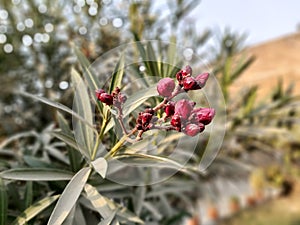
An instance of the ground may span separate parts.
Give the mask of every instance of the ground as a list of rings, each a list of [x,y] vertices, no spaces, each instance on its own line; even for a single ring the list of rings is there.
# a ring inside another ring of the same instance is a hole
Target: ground
[[[279,197],[273,200],[267,202],[259,206],[254,207],[248,210],[245,210],[220,224],[223,225],[242,225],[240,224],[247,225],[300,225],[300,180],[295,184],[293,192],[289,196],[285,197]]]

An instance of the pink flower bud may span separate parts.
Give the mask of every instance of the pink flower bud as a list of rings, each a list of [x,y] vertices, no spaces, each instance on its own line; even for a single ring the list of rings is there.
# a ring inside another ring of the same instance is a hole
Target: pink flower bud
[[[159,94],[160,95],[164,97],[170,97],[175,88],[175,83],[173,79],[169,78],[164,78],[160,80],[157,85],[157,90]]]
[[[204,130],[204,126],[202,123],[200,126],[195,124],[188,124],[185,128],[184,133],[188,135],[189,136],[194,136],[203,131]]]
[[[99,100],[107,105],[112,105],[113,103],[113,96],[109,94],[105,93],[100,94],[100,97],[98,98]]]
[[[193,136],[197,135],[200,131],[200,129],[197,125],[193,124],[188,124],[185,128],[185,129],[184,133],[188,135],[189,136]]]
[[[195,78],[195,79],[197,82],[200,88],[199,89],[204,87],[208,78],[209,78],[209,73],[204,73],[197,75]]]
[[[99,89],[95,91],[96,96],[98,100],[100,100],[100,96],[103,92],[104,93],[106,92],[102,89]]]
[[[196,80],[192,77],[188,77],[184,79],[183,82],[183,87],[185,91],[194,90],[200,89],[200,88]]]
[[[180,132],[181,130],[181,120],[179,115],[173,115],[171,119],[170,125],[171,124],[174,128],[175,126],[176,130]]]
[[[193,109],[192,114],[195,114],[197,119],[198,119],[198,122],[203,124],[205,125],[209,124],[212,120],[215,114],[215,110],[212,108],[199,108],[194,110]]]
[[[194,106],[194,102],[191,102],[185,99],[181,99],[183,100],[180,100],[176,103],[175,108],[175,114],[176,114],[182,117],[182,119],[185,119],[186,120],[190,115],[192,111]]]
[[[174,115],[175,111],[175,103],[173,102],[169,102],[169,104],[167,104],[164,110],[166,114],[167,117],[169,117],[173,115]]]

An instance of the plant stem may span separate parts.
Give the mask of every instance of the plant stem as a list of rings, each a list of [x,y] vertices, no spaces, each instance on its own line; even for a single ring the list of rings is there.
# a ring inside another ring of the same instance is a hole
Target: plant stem
[[[123,136],[114,146],[104,157],[106,159],[110,158],[108,157],[113,157],[119,150],[131,135],[133,135],[137,130],[135,127],[131,132],[125,135],[123,135]]]
[[[97,150],[101,141],[102,140],[104,135],[105,129],[109,120],[105,119],[104,118],[101,128],[100,133],[97,138],[93,151],[91,157],[91,161],[93,161],[96,156]]]
[[[124,135],[127,135],[128,133],[128,132],[125,127],[123,120],[123,114],[122,110],[121,105],[116,105],[116,107],[118,111],[118,116],[117,118],[119,122],[122,129]]]

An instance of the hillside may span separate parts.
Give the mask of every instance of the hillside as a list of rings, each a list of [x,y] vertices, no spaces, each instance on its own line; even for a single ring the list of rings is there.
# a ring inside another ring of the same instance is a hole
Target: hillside
[[[265,96],[269,94],[276,85],[279,78],[282,78],[285,88],[291,83],[295,84],[294,94],[300,95],[300,33],[296,33],[291,35],[290,35],[248,48],[245,51],[246,54],[254,55],[257,59],[255,61],[234,84],[231,91],[235,93],[243,87],[259,84],[259,96]]]

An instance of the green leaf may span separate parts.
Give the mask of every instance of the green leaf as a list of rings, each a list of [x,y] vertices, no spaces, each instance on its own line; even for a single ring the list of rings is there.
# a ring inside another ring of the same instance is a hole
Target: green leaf
[[[80,168],[80,167],[82,160],[82,154],[81,156],[80,152],[76,151],[76,149],[70,146],[68,148],[68,153],[69,159],[71,166],[73,172],[77,172]],[[69,127],[69,126],[67,121],[60,112],[57,112],[57,117],[59,125],[60,129],[61,127],[62,133],[63,133],[71,137],[74,135]]]
[[[13,225],[21,225],[26,224],[29,220],[33,218],[45,209],[55,201],[58,199],[59,195],[55,195],[55,196],[46,197],[32,205],[28,208],[19,216],[18,216],[12,224]]]
[[[111,92],[117,87],[119,87],[120,89],[121,86],[124,73],[124,68],[125,58],[124,54],[121,54],[120,60],[118,62],[116,66],[112,75],[111,82],[109,90],[109,93],[113,93]]]
[[[134,212],[138,215],[140,215],[143,205],[144,201],[145,203],[146,187],[144,186],[139,186],[141,187],[137,187],[132,197],[134,209]]]
[[[65,219],[75,204],[82,191],[83,188],[86,183],[92,168],[86,167],[84,168],[83,168],[76,174],[74,176],[68,184],[61,195],[52,213],[48,222],[48,225],[54,225],[61,224]]]
[[[32,204],[33,198],[33,185],[32,181],[28,181],[26,182],[25,197],[25,208],[27,208]]]
[[[90,63],[83,53],[78,49],[79,48],[74,47],[74,51],[84,72],[83,75],[88,84],[89,89],[93,92],[101,87],[100,83],[95,74],[94,75],[90,69]],[[94,97],[96,96],[94,95],[93,95]]]
[[[156,56],[152,45],[151,42],[148,42],[147,45],[147,50],[146,52],[147,56],[146,61],[145,63],[148,68],[148,70],[152,76],[160,76],[160,74],[158,68],[158,60]]]
[[[72,82],[74,86],[74,92],[75,92],[73,108],[75,108],[74,112],[75,111],[90,124],[93,124],[93,115],[90,100],[85,83],[83,81],[80,76],[76,70],[72,69],[71,74]],[[73,120],[73,124],[75,131],[74,135],[75,135],[76,140],[80,145],[84,147],[81,151],[87,151],[87,155],[91,156],[94,146],[94,134],[93,132],[94,128],[92,129],[86,124],[79,120],[80,121]]]
[[[44,161],[39,158],[37,158],[33,156],[24,155],[23,157],[24,161],[29,167],[36,168],[55,168],[55,165],[50,164]]]
[[[65,180],[69,180],[72,178],[72,174],[68,171],[55,169],[45,168],[16,168],[18,169],[13,169],[4,171],[0,173],[0,177],[6,179],[20,180],[29,181],[52,181]]]
[[[143,61],[147,61],[145,48],[144,47],[142,43],[137,35],[134,36],[135,39],[135,43],[137,47],[140,54],[140,57],[141,55]]]
[[[83,75],[85,80],[91,93],[91,96],[95,104],[101,113],[102,111],[103,113],[103,104],[99,104],[97,100],[96,96],[94,92],[100,88],[101,86],[100,82],[96,75],[94,74],[91,66],[89,61],[83,53],[75,46],[74,47],[74,51],[78,59],[83,71]]]
[[[0,177],[0,225],[6,225],[7,211],[8,206],[7,195],[6,188],[4,183],[2,179]]]
[[[79,143],[77,143],[73,136],[68,136],[67,134],[60,132],[51,132],[52,135],[64,142],[68,145],[74,149],[78,150],[81,154],[87,158],[90,156],[87,153],[87,151],[84,151],[84,147],[79,145],[81,144]]]
[[[154,167],[158,168],[159,167],[168,168],[180,171],[192,176],[194,175],[193,172],[197,172],[197,169],[192,167],[187,167],[171,159],[165,157],[140,153],[127,153],[129,154],[123,153],[125,154],[121,154],[114,156],[115,161],[116,160],[120,160],[124,162],[135,166],[150,167]]]
[[[175,161],[161,156],[145,154],[141,153],[130,153],[128,154],[121,154],[117,155],[114,157],[115,159],[124,161],[127,163],[133,164],[136,165],[140,165],[150,167],[167,167],[176,169],[180,169],[179,170],[183,168],[183,165]]]
[[[252,86],[243,97],[243,102],[244,104],[242,109],[243,113],[243,116],[246,117],[250,114],[254,107],[255,102],[257,95],[257,86]]]
[[[128,98],[124,105],[124,109],[123,110],[124,116],[126,116],[128,115],[138,107],[151,97],[158,96],[157,88],[157,84],[153,84],[145,90],[142,90],[137,92],[133,95]]]
[[[85,192],[86,192],[87,198],[92,204],[93,206],[101,216],[105,219],[110,218],[112,214],[113,215],[115,214],[115,210],[111,209],[108,203],[106,198],[101,195],[97,190],[96,188],[88,184],[86,184],[84,188]]]
[[[98,225],[111,225],[113,220],[114,220],[115,216],[115,212],[113,213],[108,217],[102,220]]]
[[[108,166],[107,162],[105,158],[100,157],[93,161],[91,163],[96,172],[103,178],[105,178]]]
[[[97,132],[92,123],[91,123],[84,118],[77,114],[77,113],[66,106],[62,104],[51,100],[40,96],[35,95],[25,92],[17,92],[15,93],[20,94],[24,96],[29,97],[33,99],[37,100],[55,108],[66,112],[70,114],[80,121],[81,121],[91,128],[92,128],[95,133],[97,133]]]

